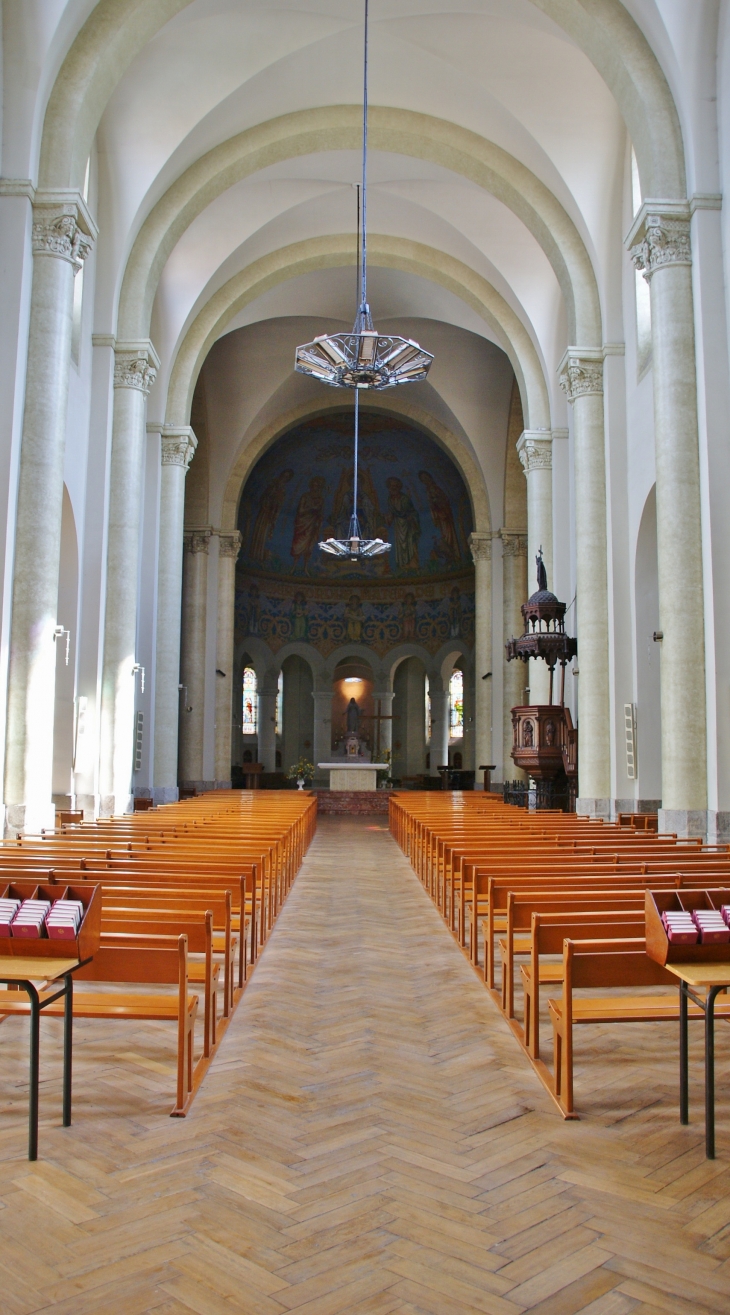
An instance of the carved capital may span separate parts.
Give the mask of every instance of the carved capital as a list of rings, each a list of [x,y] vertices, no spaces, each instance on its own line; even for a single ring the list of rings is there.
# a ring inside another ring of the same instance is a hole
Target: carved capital
[[[527,557],[528,538],[526,533],[513,532],[503,529],[501,535],[503,546],[503,557]]]
[[[559,368],[559,383],[570,404],[584,395],[603,395],[603,355],[600,350],[569,347]]]
[[[517,451],[526,477],[535,470],[550,470],[552,466],[552,436],[550,432],[537,430],[538,431],[524,431],[517,442]]]
[[[132,349],[116,347],[115,352],[114,387],[135,389],[147,395],[155,381],[159,363],[149,343],[146,347],[140,345]]]
[[[211,534],[210,529],[187,531],[185,532],[183,538],[185,550],[191,553],[208,553]]]
[[[92,250],[95,233],[92,229],[79,198],[59,196],[48,194],[33,208],[32,247],[34,256],[52,257],[64,260],[71,264],[76,274],[82,267],[84,261]]]
[[[182,467],[186,473],[197,447],[197,439],[192,430],[188,427],[176,430],[167,427],[162,431],[161,440],[161,464]]]
[[[632,261],[636,269],[642,272],[648,282],[657,270],[669,265],[692,265],[689,204],[681,202],[656,202],[648,201],[643,204],[627,240]]]
[[[491,560],[492,554],[491,534],[487,534],[474,532],[469,537],[469,545],[474,563],[482,562]]]
[[[219,535],[219,557],[230,558],[235,561],[238,557],[242,540],[242,536],[238,530],[231,534],[223,534]]]

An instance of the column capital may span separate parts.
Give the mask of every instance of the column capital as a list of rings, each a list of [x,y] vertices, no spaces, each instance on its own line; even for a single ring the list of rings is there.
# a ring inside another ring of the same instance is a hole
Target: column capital
[[[491,560],[492,554],[492,537],[491,533],[483,533],[475,532],[469,535],[469,545],[474,563]]]
[[[114,388],[126,388],[138,390],[147,395],[155,381],[160,362],[153,345],[150,340],[138,340],[136,341],[118,341],[115,346]]]
[[[552,433],[548,430],[524,430],[515,446],[526,477],[534,470],[552,469]]]
[[[180,466],[186,473],[197,447],[197,439],[191,427],[176,427],[166,426],[161,431],[161,464]]]
[[[502,529],[500,535],[503,545],[502,552],[504,557],[527,557],[528,537],[526,533],[513,531]]]
[[[38,191],[33,204],[32,247],[34,256],[52,257],[64,260],[71,264],[76,274],[82,267],[84,261],[90,253],[98,233],[97,228],[80,193],[72,189],[62,189],[55,191]]]
[[[649,281],[656,270],[669,265],[691,265],[690,206],[688,201],[646,200],[642,205],[625,241],[635,268],[643,273],[645,279]]]
[[[241,533],[238,530],[230,534],[219,534],[219,557],[231,558],[235,561],[238,557],[240,550],[242,539]]]
[[[183,537],[184,550],[193,553],[208,553],[211,534],[211,530],[207,528],[194,530],[185,531]]]
[[[603,351],[599,348],[585,348],[572,346],[568,347],[558,368],[560,386],[566,396],[569,403],[574,403],[577,398],[588,395],[603,395]]]

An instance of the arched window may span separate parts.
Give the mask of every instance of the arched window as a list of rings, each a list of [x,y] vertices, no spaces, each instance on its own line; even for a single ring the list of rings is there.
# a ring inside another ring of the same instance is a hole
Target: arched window
[[[257,735],[258,721],[257,678],[254,669],[249,666],[245,666],[243,676],[243,720],[242,727],[244,735]]]
[[[276,717],[275,734],[280,737],[283,733],[283,698],[284,682],[283,671],[280,671],[278,678],[276,706]]]
[[[457,669],[452,674],[449,685],[449,716],[450,738],[463,738],[463,672]]]
[[[425,736],[427,744],[431,738],[431,709],[430,688],[429,677],[425,676]]]

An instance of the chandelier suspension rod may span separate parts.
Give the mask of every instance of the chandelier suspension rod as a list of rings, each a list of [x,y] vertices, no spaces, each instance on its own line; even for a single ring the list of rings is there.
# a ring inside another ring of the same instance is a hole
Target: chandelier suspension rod
[[[354,429],[354,468],[353,491],[353,517],[357,519],[358,515],[358,458],[359,436],[359,390],[355,388]]]
[[[368,34],[369,0],[364,0],[364,66],[363,89],[363,139],[362,162],[362,259],[361,282],[361,307],[365,306],[367,302],[367,149],[368,127]]]

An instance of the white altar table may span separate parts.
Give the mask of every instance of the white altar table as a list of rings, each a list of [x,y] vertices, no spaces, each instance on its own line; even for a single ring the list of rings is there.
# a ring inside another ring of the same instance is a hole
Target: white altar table
[[[377,786],[377,771],[388,770],[388,764],[384,763],[358,762],[349,762],[343,759],[338,762],[318,763],[319,770],[328,770],[330,774],[330,790],[363,791],[374,791]]]

